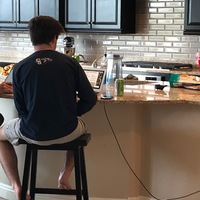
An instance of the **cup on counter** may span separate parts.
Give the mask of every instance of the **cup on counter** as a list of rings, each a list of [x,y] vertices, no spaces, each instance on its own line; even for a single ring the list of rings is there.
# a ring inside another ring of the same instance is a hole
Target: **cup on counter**
[[[199,68],[200,66],[200,53],[198,51],[196,54],[196,63]]]
[[[178,82],[179,80],[180,74],[171,74],[169,79],[170,87],[174,87],[174,83]]]

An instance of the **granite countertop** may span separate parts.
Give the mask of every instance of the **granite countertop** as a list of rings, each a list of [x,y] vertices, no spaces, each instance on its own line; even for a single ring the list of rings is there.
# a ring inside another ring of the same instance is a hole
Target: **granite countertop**
[[[125,85],[125,89],[124,96],[122,97],[116,97],[116,95],[113,99],[109,100],[102,100],[101,98],[101,94],[102,93],[98,94],[98,102],[100,103],[104,102],[109,103],[147,103],[164,104],[168,103],[169,104],[180,103],[195,104],[200,105],[200,90],[194,90],[182,88],[170,88],[169,83],[169,82],[149,82],[144,84],[130,85]],[[189,69],[179,69],[170,70],[170,73],[172,73],[187,74],[200,76],[200,68],[193,68]],[[156,90],[155,88],[155,84],[168,85],[162,90]],[[7,98],[12,99],[14,95],[10,94],[2,94],[1,93],[0,98]],[[157,72],[160,70],[156,70]]]
[[[160,84],[167,85],[163,90],[156,90],[154,85],[159,83],[158,82],[156,83],[152,83],[137,85],[126,85],[125,88],[124,96],[122,97],[116,97],[116,95],[113,99],[109,100],[105,100],[101,99],[101,94],[98,95],[98,102],[100,103],[104,102],[109,103],[129,103],[127,104],[139,103],[148,104],[146,103],[153,104],[182,104],[180,103],[193,104],[200,105],[200,91],[196,90],[192,90],[183,88],[172,88],[170,87],[168,82],[160,82]]]
[[[115,103],[132,104],[136,103],[151,104],[180,104],[184,103],[189,104],[193,104],[200,105],[200,90],[194,90],[182,88],[172,88],[169,86],[169,82],[159,82],[161,85],[168,85],[162,90],[156,90],[155,88],[155,84],[159,84],[158,83],[158,82],[153,82],[144,84],[136,85],[125,85],[124,95],[123,97],[119,97],[115,96],[113,99],[109,100],[105,100],[101,99],[101,93],[98,94],[98,103]],[[0,98],[5,98],[12,99],[14,95],[10,94],[2,94],[4,95],[0,95]]]

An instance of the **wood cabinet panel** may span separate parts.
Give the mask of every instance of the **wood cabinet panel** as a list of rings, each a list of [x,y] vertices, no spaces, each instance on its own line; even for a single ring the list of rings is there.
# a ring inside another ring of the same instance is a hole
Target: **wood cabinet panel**
[[[46,15],[51,16],[58,20],[62,17],[61,12],[63,16],[64,12],[64,0],[0,0],[0,30],[14,30],[12,29],[18,30],[22,29],[23,30],[27,30],[27,27],[29,20],[35,16],[42,15]],[[62,7],[63,11],[62,13],[61,9]],[[63,21],[62,18],[61,21]]]
[[[15,20],[15,9],[16,5],[14,4],[14,0],[0,0],[0,26],[7,27],[14,27],[17,25],[13,23]]]
[[[111,32],[130,33],[134,33],[135,29],[135,0],[127,0],[125,1],[121,0],[65,0],[66,7],[65,12],[65,28],[70,32]]]
[[[200,35],[200,14],[199,10],[200,6],[200,1],[198,0],[186,0],[185,3],[185,15],[184,30],[184,34],[193,34]]]
[[[51,16],[55,18],[61,22],[68,32],[94,32],[135,33],[135,4],[136,0],[0,0],[0,30],[27,30],[27,26],[30,19],[35,16],[42,15],[46,15]]]

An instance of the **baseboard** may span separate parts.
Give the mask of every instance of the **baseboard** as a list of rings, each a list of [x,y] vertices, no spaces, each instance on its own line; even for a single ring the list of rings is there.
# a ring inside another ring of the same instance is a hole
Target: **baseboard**
[[[66,196],[62,196],[50,195],[38,195],[37,198],[38,196],[38,200],[56,200],[54,199],[59,200],[66,200]],[[110,198],[101,198],[91,197],[88,199],[93,200],[126,200],[128,199],[124,199]],[[74,196],[72,197],[67,197],[67,200],[73,200],[75,199]]]
[[[0,197],[11,200],[16,200],[16,198],[14,194],[13,190],[11,186],[0,182]]]
[[[124,199],[120,198],[107,198],[91,197],[88,199],[93,200],[153,200],[152,198],[139,196],[140,197],[129,197],[126,199],[122,198]],[[54,195],[56,196],[48,195],[38,195],[38,200],[56,200],[54,199],[59,200],[66,200],[66,197],[58,196]],[[68,197],[68,200],[74,200],[74,197]]]
[[[14,193],[11,186],[0,182],[0,197],[1,197],[8,200],[16,200]],[[147,197],[143,197],[139,196],[141,197],[128,197],[127,199],[117,198],[102,198],[94,197],[90,197],[90,200],[152,200],[152,199]],[[38,198],[36,199],[41,200],[66,200],[66,196],[56,195],[37,195]],[[68,196],[68,200],[74,200],[74,199],[73,195],[72,197]]]
[[[155,199],[148,197],[141,196],[137,197],[128,197],[128,200],[155,200]]]

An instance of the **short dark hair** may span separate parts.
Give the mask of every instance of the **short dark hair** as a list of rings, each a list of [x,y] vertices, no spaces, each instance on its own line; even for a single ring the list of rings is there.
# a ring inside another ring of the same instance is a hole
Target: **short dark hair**
[[[33,45],[44,44],[49,44],[53,39],[56,35],[56,39],[62,32],[65,32],[63,27],[60,23],[60,22],[53,18],[49,16],[36,16],[29,21],[29,25],[28,26],[30,33],[31,41]]]

